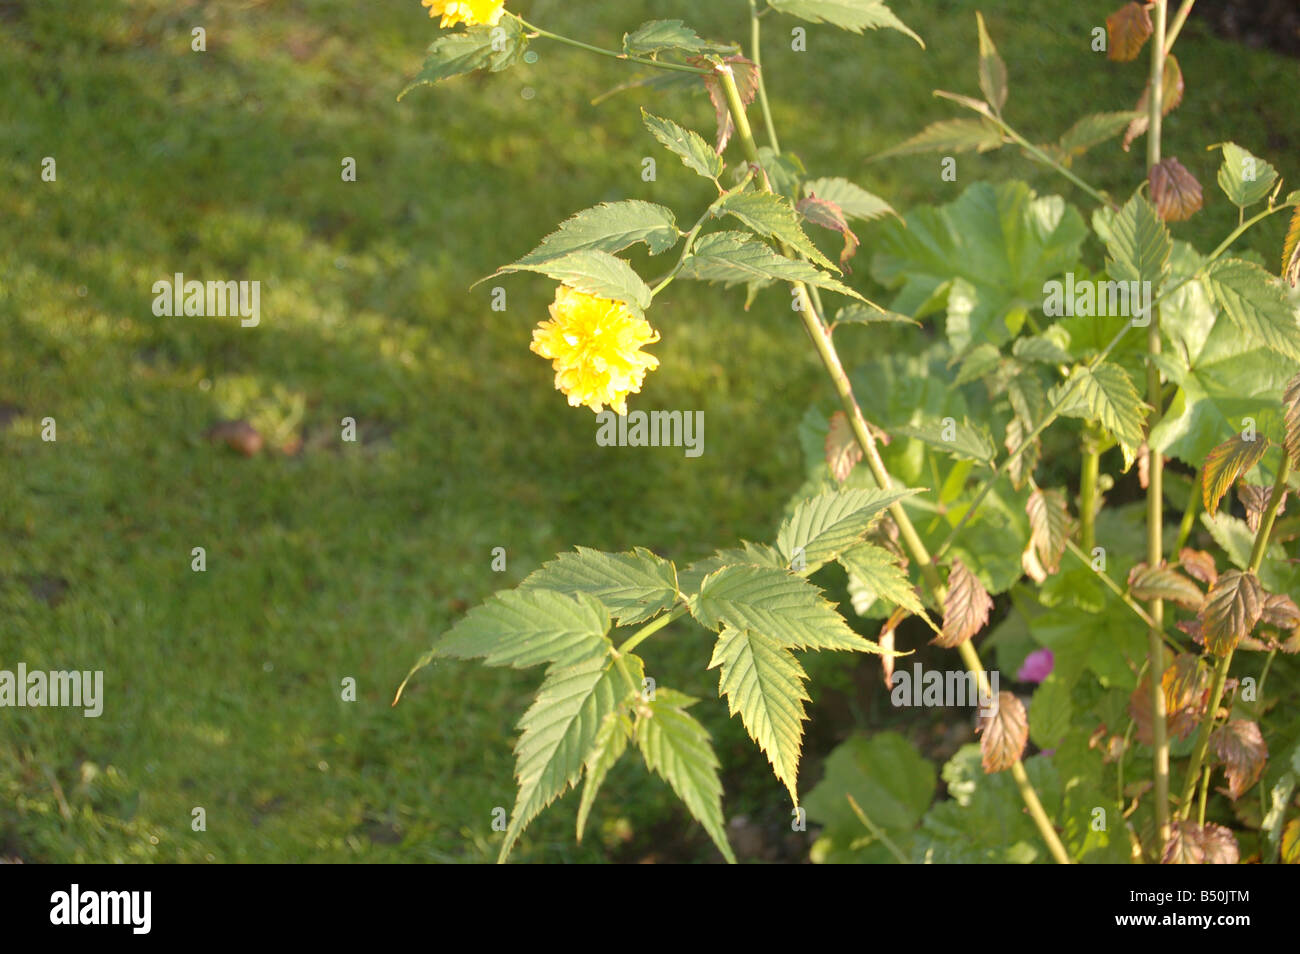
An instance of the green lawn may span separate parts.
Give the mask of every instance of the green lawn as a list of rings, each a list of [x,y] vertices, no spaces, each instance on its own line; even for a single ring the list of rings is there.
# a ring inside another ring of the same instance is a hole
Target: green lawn
[[[0,669],[104,669],[107,699],[101,719],[62,709],[0,709],[0,854],[32,861],[480,861],[495,857],[492,807],[513,804],[513,728],[540,676],[443,662],[420,673],[397,709],[388,705],[408,666],[459,613],[575,543],[613,550],[642,544],[684,561],[741,538],[767,539],[803,470],[794,428],[810,402],[830,395],[782,291],[767,291],[747,314],[740,294],[676,282],[652,311],[661,363],[632,407],[705,410],[705,454],[596,447],[593,414],[567,405],[528,343],[554,292],[548,279],[523,275],[469,285],[527,250],[566,215],[602,200],[651,198],[693,222],[711,189],[659,148],[640,126],[639,104],[709,133],[712,111],[702,94],[625,92],[593,107],[592,98],[631,76],[626,66],[539,41],[537,63],[395,97],[437,31],[416,0],[261,3],[0,1],[0,460]],[[935,86],[975,93],[974,9],[982,8],[1011,71],[1010,119],[1035,139],[1052,139],[1083,113],[1132,108],[1144,67],[1109,64],[1086,45],[1112,4],[895,0],[894,10],[927,40],[926,52],[898,33],[855,36],[809,25],[807,53],[790,50],[791,19],[768,18],[766,62],[781,141],[816,175],[847,175],[905,208],[950,199],[979,178],[1017,175],[1080,202],[1067,183],[1007,152],[960,159],[958,183],[940,181],[936,156],[870,163],[869,156],[955,109],[929,95]],[[1203,147],[1230,137],[1275,162],[1294,185],[1296,62],[1219,43],[1191,25],[1180,50],[1188,97],[1168,121],[1165,143],[1205,185],[1210,204],[1178,234],[1208,248],[1236,223],[1212,182],[1219,157]],[[666,787],[629,763],[611,775],[581,847],[571,836],[577,800],[570,797],[532,826],[516,850],[518,861],[717,858]],[[609,45],[645,19],[681,16],[708,36],[742,36],[746,4],[674,0],[567,3],[533,0],[524,12],[548,29]],[[701,705],[725,767],[727,811],[780,827],[789,801],[720,702]],[[261,322],[154,316],[152,284],[171,275],[262,281]],[[853,723],[853,688],[873,661],[812,660],[814,703],[803,787],[816,782],[818,760]],[[645,647],[659,682],[714,699],[703,631],[676,624]],[[203,438],[216,419],[248,418],[276,447],[297,436],[303,451],[243,458]],[[1076,166],[1100,187],[1128,191],[1142,176],[1143,156],[1108,144]],[[1285,223],[1278,216],[1252,237],[1272,267]],[[870,227],[852,281],[869,292]],[[883,346],[864,334],[846,346],[848,360]],[[360,442],[339,442],[342,417],[357,419]],[[641,181],[642,156],[657,157],[658,181]],[[489,308],[494,284],[508,289],[506,312]],[[192,27],[206,28],[207,52],[190,51]],[[206,548],[207,572],[191,572],[191,548]],[[357,182],[340,180],[342,158],[356,158]],[[492,548],[507,550],[507,572],[491,572]],[[357,702],[340,700],[343,678],[357,679]],[[57,160],[57,181],[41,181],[44,156]],[[44,417],[56,419],[57,442],[40,440]],[[193,808],[206,809],[207,831],[191,831]]]

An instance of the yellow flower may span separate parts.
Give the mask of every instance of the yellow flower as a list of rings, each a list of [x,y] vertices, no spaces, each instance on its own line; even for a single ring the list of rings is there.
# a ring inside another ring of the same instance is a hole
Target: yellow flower
[[[555,301],[550,307],[551,320],[542,322],[534,330],[530,350],[552,361],[557,389],[565,393],[571,406],[586,406],[599,413],[606,403],[619,415],[627,414],[626,396],[639,392],[646,372],[658,367],[658,358],[640,351],[641,347],[659,340],[659,335],[644,318],[632,314],[623,303],[590,295],[562,285],[557,288]]]
[[[497,25],[503,14],[505,0],[422,0],[422,5],[429,8],[430,18],[442,14],[440,26],[444,28],[461,23],[468,25]]]

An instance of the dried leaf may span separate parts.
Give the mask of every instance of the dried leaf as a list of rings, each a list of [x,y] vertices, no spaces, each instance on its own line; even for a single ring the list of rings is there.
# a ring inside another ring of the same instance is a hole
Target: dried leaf
[[[1206,646],[1211,653],[1222,656],[1232,650],[1256,626],[1262,612],[1263,592],[1255,575],[1248,571],[1229,570],[1224,573],[1209,590],[1204,606],[1199,615]]]
[[[983,770],[990,774],[1008,769],[1019,759],[1026,746],[1029,730],[1026,710],[1020,700],[1013,693],[1004,691],[999,693],[997,706],[994,712],[982,718],[979,728]]]
[[[1223,762],[1229,786],[1228,795],[1234,801],[1257,782],[1267,762],[1268,750],[1258,724],[1244,719],[1233,719],[1211,733],[1210,744],[1213,752]]]
[[[1180,104],[1184,93],[1184,81],[1180,66],[1176,57],[1171,55],[1166,58],[1162,82],[1162,115],[1167,115]],[[1127,129],[1122,143],[1124,150],[1128,151],[1133,141],[1147,132],[1149,124],[1149,107],[1150,85],[1149,79],[1135,110],[1137,115]]]
[[[1285,421],[1285,448],[1293,467],[1300,469],[1300,373],[1288,381],[1284,393]]]
[[[804,217],[809,222],[840,233],[843,238],[844,246],[839,258],[840,267],[846,275],[852,273],[847,263],[856,253],[860,244],[859,239],[849,226],[843,210],[835,203],[810,195],[796,203],[796,208]]]
[[[1157,599],[1173,601],[1187,610],[1198,610],[1204,601],[1204,594],[1194,582],[1171,567],[1164,565],[1152,568],[1140,562],[1129,573],[1128,583],[1133,596],[1144,601]]]
[[[1300,626],[1300,609],[1290,596],[1283,594],[1266,594],[1263,601],[1261,612],[1260,621],[1284,629],[1293,630]]]
[[[1244,440],[1239,433],[1210,451],[1202,467],[1203,501],[1206,512],[1212,516],[1216,513],[1222,497],[1238,478],[1248,473],[1263,457],[1269,446],[1268,439],[1258,435],[1254,440]]]
[[[1161,680],[1166,712],[1166,734],[1169,739],[1184,739],[1196,729],[1207,708],[1211,686],[1209,672],[1198,656],[1185,652],[1176,656],[1165,669]],[[1150,678],[1146,674],[1130,696],[1129,711],[1134,721],[1138,740],[1144,744],[1152,744],[1152,716]]]
[[[1065,495],[1061,491],[1036,489],[1030,494],[1026,507],[1031,529],[1030,544],[1035,550],[1042,568],[1050,575],[1057,572],[1071,532],[1072,524]]]
[[[954,648],[969,639],[987,624],[993,601],[981,583],[964,565],[959,559],[954,559],[948,578],[941,634],[931,642],[945,648]]]
[[[1213,584],[1218,579],[1218,573],[1213,556],[1209,552],[1184,548],[1179,551],[1179,566],[1188,574],[1208,586]]]
[[[1281,275],[1293,288],[1300,284],[1300,206],[1298,206],[1291,220],[1284,243]]]
[[[1272,487],[1247,484],[1243,482],[1237,485],[1237,496],[1246,511],[1246,521],[1249,528],[1252,532],[1257,532],[1261,522],[1263,513],[1267,508],[1272,495]],[[1287,492],[1284,488],[1278,504],[1277,515],[1284,513]]]
[[[1128,62],[1136,59],[1153,30],[1153,25],[1146,6],[1136,2],[1130,2],[1106,18],[1108,38],[1108,59],[1118,62]]]
[[[827,435],[824,446],[826,461],[835,480],[841,483],[847,479],[856,463],[862,459],[863,452],[843,411],[836,411],[831,416]]]
[[[1212,824],[1202,826],[1190,821],[1181,821],[1174,825],[1161,860],[1162,864],[1238,864],[1239,852],[1235,837],[1230,830],[1223,826]]]
[[[1151,168],[1149,177],[1152,199],[1161,218],[1168,222],[1186,221],[1203,206],[1202,187],[1193,175],[1174,157],[1167,157]]]
[[[891,687],[894,668],[894,659],[895,637],[897,626],[910,614],[908,610],[898,606],[891,614],[886,621],[877,637],[877,641],[882,650],[881,659],[884,682],[886,687]]]

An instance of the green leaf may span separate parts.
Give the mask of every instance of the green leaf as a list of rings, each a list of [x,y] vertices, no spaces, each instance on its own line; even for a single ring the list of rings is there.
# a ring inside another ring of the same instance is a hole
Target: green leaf
[[[900,567],[894,554],[884,548],[869,544],[862,544],[840,554],[837,559],[846,571],[877,598],[882,598],[930,622],[919,597],[909,580],[906,572]]]
[[[827,23],[855,33],[860,33],[867,29],[889,28],[903,33],[914,39],[921,47],[925,46],[921,38],[893,14],[882,0],[770,0],[770,6],[780,12],[786,13],[814,23]]]
[[[721,804],[722,786],[718,776],[719,763],[713,750],[707,730],[684,709],[695,701],[687,697],[685,705],[673,703],[678,700],[663,689],[658,689],[654,700],[646,704],[651,715],[638,718],[635,731],[637,744],[649,769],[665,779],[694,818],[700,823],[728,862],[735,863],[735,857],[727,840]]]
[[[821,590],[803,578],[779,569],[738,564],[713,572],[703,581],[700,591],[690,602],[693,615],[708,628],[718,632],[724,626],[761,633],[788,649],[879,651],[879,647],[851,630],[832,604],[823,598]]]
[[[818,250],[800,226],[794,208],[782,197],[776,194],[749,191],[731,195],[715,206],[714,215],[720,217],[724,214],[732,215],[761,236],[773,239],[791,247],[819,266],[839,272],[838,268]]]
[[[915,314],[944,284],[949,282],[947,338],[957,356],[984,342],[998,347],[1015,336],[1028,310],[1042,305],[1044,282],[1075,268],[1088,229],[1079,213],[1057,196],[1038,196],[1024,183],[1011,182],[995,187],[983,183],[969,186],[956,201],[940,207],[921,207],[908,214],[905,227],[888,222],[883,228],[880,245],[871,272],[884,286],[898,290],[889,307],[903,314]]]
[[[1080,119],[1059,138],[1058,146],[1068,160],[1082,155],[1092,148],[1119,135],[1138,114],[1131,111],[1123,111],[1088,115]]]
[[[469,612],[433,646],[434,656],[466,659],[482,657],[486,665],[522,668],[548,663],[558,667],[571,667],[592,658],[601,659],[613,648],[606,635],[610,626],[609,616],[604,606],[592,596],[582,593],[571,595],[544,590],[509,590],[499,593]]]
[[[692,252],[685,261],[679,277],[723,283],[729,286],[760,280],[799,281],[865,301],[857,292],[822,272],[809,263],[794,260],[778,254],[765,244],[747,233],[731,231],[721,231],[702,236],[696,243]]]
[[[996,448],[992,438],[984,427],[973,425],[965,417],[959,422],[952,418],[941,420],[926,420],[917,425],[894,428],[896,434],[913,438],[953,455],[957,459],[973,460],[986,465],[991,464],[996,455]]]
[[[691,55],[731,52],[735,50],[735,45],[716,43],[702,39],[680,19],[648,21],[634,31],[624,36],[623,53],[630,56],[651,56],[668,50]]]
[[[622,626],[643,622],[672,607],[677,599],[676,571],[672,563],[642,548],[623,553],[607,553],[579,546],[576,553],[563,553],[528,576],[520,585],[521,590],[551,590],[574,595],[585,593],[599,600]]]
[[[1295,309],[1280,284],[1268,273],[1257,265],[1238,259],[1221,259],[1211,266],[1205,278],[1208,289],[1225,314],[1241,333],[1294,362],[1300,362],[1300,329],[1297,325]]]
[[[1107,270],[1112,279],[1119,281],[1151,282],[1153,287],[1158,286],[1172,251],[1172,239],[1167,227],[1152,204],[1142,194],[1135,194],[1111,221],[1106,245],[1110,257]]]
[[[979,53],[979,79],[981,90],[994,111],[1000,113],[1005,104],[1008,92],[1007,83],[1007,69],[987,31],[982,14],[976,11],[977,18]]]
[[[483,25],[472,26],[461,32],[443,34],[430,45],[422,70],[398,95],[399,102],[414,88],[482,69],[499,72],[521,59],[528,42],[518,21],[507,16],[495,27]]]
[[[886,201],[846,179],[838,177],[827,177],[804,182],[803,186],[804,196],[814,197],[831,202],[838,206],[846,218],[870,221],[888,215],[899,215]]]
[[[1080,418],[1100,424],[1118,441],[1125,458],[1125,471],[1133,464],[1138,448],[1144,439],[1143,424],[1150,407],[1142,401],[1134,383],[1125,370],[1118,365],[1105,361],[1092,369],[1085,365],[1077,366],[1067,381],[1057,385],[1049,395],[1049,403],[1055,405],[1067,387],[1073,387],[1061,410],[1062,415]]]
[[[1218,182],[1223,191],[1234,204],[1243,209],[1260,201],[1269,195],[1277,179],[1278,173],[1272,165],[1232,142],[1227,142],[1222,145],[1223,160],[1218,173]]]
[[[1073,710],[1070,686],[1054,672],[1048,676],[1033,693],[1029,708],[1029,730],[1031,740],[1041,749],[1054,749],[1070,729],[1073,716]]]
[[[810,575],[846,550],[856,546],[890,505],[920,491],[913,490],[895,491],[849,489],[825,493],[800,503],[778,531],[777,548],[788,567],[795,567],[798,551],[802,551],[802,568],[795,568],[802,575]]]
[[[797,155],[789,152],[777,153],[769,146],[760,146],[758,152],[761,167],[767,175],[770,184],[774,191],[792,199],[796,197],[799,184],[806,172],[804,165]]]
[[[659,142],[679,157],[685,166],[703,177],[716,181],[723,171],[723,161],[703,137],[691,130],[687,130],[669,119],[654,116],[643,109],[642,116],[644,124]]]
[[[698,591],[705,577],[714,572],[725,567],[740,564],[763,566],[784,571],[788,569],[788,564],[774,547],[742,540],[742,547],[720,549],[713,555],[690,564],[679,576],[679,588],[682,593],[693,593]]]
[[[974,150],[982,153],[1000,148],[1003,144],[1003,136],[999,127],[986,118],[972,119],[961,118],[938,121],[927,126],[918,133],[901,143],[876,154],[874,160],[903,155],[934,152],[959,153]]]
[[[1016,338],[1012,351],[1014,356],[1023,360],[1052,364],[1070,364],[1071,354],[1055,340],[1046,334]]]
[[[531,263],[523,262],[502,267],[498,272],[530,271],[540,273],[586,294],[621,301],[638,314],[650,305],[652,298],[649,288],[627,262],[607,252],[591,249],[585,249]]]
[[[516,776],[520,787],[497,861],[504,862],[520,834],[533,818],[578,780],[585,763],[594,750],[602,724],[629,692],[626,678],[611,657],[589,659],[575,666],[550,668],[534,702],[518,724],[522,732],[516,747]],[[634,679],[643,678],[643,663],[630,653],[621,658],[632,669]]]
[[[806,717],[803,703],[810,700],[803,685],[808,677],[792,653],[773,638],[755,632],[724,627],[707,669],[720,668],[719,695],[727,695],[730,716],[740,712],[742,722],[751,737],[768,757],[777,778],[786,786],[794,805],[798,805],[797,774],[801,748],[802,724]]]
[[[626,712],[615,711],[606,715],[597,733],[593,751],[586,761],[584,784],[576,824],[576,840],[581,843],[587,820],[597,794],[609,770],[623,754],[632,735],[633,725]]]
[[[562,223],[557,230],[549,235],[531,252],[519,260],[516,265],[538,264],[579,250],[592,249],[610,253],[618,252],[636,243],[644,243],[652,254],[659,254],[675,245],[680,237],[673,213],[664,206],[638,200],[626,200],[613,203],[604,203],[577,213]]]
[[[834,324],[904,323],[914,325],[920,325],[916,320],[905,315],[883,309],[878,306],[853,303],[838,310],[834,317]]]

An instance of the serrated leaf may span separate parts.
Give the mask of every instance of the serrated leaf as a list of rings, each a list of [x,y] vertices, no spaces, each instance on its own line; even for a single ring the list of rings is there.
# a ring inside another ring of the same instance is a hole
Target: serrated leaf
[[[1172,252],[1172,238],[1154,206],[1142,194],[1135,194],[1111,221],[1106,244],[1109,255],[1107,270],[1110,276],[1117,281],[1151,282],[1153,286],[1158,285]]]
[[[617,710],[606,715],[597,733],[593,751],[586,761],[584,771],[584,784],[576,822],[576,841],[581,843],[588,817],[596,796],[608,772],[625,751],[632,735],[633,725],[626,712]]]
[[[888,215],[899,215],[885,200],[842,177],[825,177],[803,182],[803,191],[805,196],[819,198],[835,204],[847,218],[869,221]]]
[[[1208,586],[1213,584],[1218,579],[1218,571],[1213,557],[1209,552],[1184,548],[1179,551],[1179,565],[1191,576]]]
[[[979,730],[981,734],[980,747],[984,773],[991,774],[1009,769],[1021,756],[1028,740],[1029,727],[1027,714],[1022,703],[1013,693],[1003,691],[999,693],[996,709],[987,716],[981,718]]]
[[[1151,197],[1161,218],[1166,222],[1185,221],[1203,206],[1203,197],[1201,185],[1195,178],[1176,158],[1171,156],[1164,159],[1151,168],[1149,178]]]
[[[1071,360],[1070,353],[1045,334],[1017,338],[1013,345],[1012,352],[1014,356],[1022,360],[1053,364],[1068,364]]]
[[[1233,204],[1243,209],[1260,201],[1269,195],[1277,179],[1278,173],[1272,165],[1232,142],[1227,142],[1222,145],[1223,160],[1218,173],[1218,184]]]
[[[658,204],[637,200],[625,200],[612,203],[604,203],[577,213],[565,221],[533,250],[514,264],[537,264],[578,250],[591,249],[613,253],[637,243],[644,243],[652,254],[662,253],[676,244],[680,236],[672,210]]]
[[[888,28],[901,32],[912,38],[924,49],[925,44],[920,37],[895,16],[882,0],[770,0],[770,6],[777,11],[789,14],[814,23],[826,23],[859,34],[866,29]]]
[[[1285,418],[1285,448],[1293,467],[1300,469],[1300,373],[1288,380],[1284,394]]]
[[[1036,552],[1041,565],[1048,574],[1057,573],[1072,529],[1072,524],[1065,495],[1061,491],[1035,489],[1029,496],[1026,507],[1031,530],[1030,545]]]
[[[952,418],[937,420],[932,419],[924,420],[913,426],[898,427],[893,430],[896,434],[913,438],[952,455],[958,459],[972,460],[987,465],[991,464],[996,455],[995,443],[985,428],[971,424],[965,417],[959,422]]]
[[[665,779],[691,814],[703,827],[728,862],[734,864],[736,859],[727,839],[721,804],[722,787],[718,774],[719,762],[713,750],[707,730],[695,719],[663,689],[658,689],[654,700],[647,703],[650,715],[638,719],[635,732],[636,741],[648,768]]]
[[[1257,532],[1260,526],[1263,514],[1268,507],[1272,498],[1272,487],[1266,486],[1248,485],[1243,482],[1238,484],[1236,489],[1238,498],[1246,512],[1246,522],[1252,532]],[[1285,511],[1287,491],[1283,489],[1275,514],[1280,517]]]
[[[993,603],[986,589],[959,559],[954,559],[948,578],[941,634],[931,642],[945,648],[955,648],[975,635],[987,624]]]
[[[728,566],[740,564],[763,566],[784,571],[790,569],[776,548],[763,544],[756,544],[749,541],[743,541],[740,547],[719,549],[712,555],[691,564],[679,574],[679,587],[682,593],[693,593],[698,591],[705,577],[714,572]]]
[[[560,667],[573,666],[587,659],[604,657],[613,646],[606,637],[611,623],[604,605],[590,595],[580,593],[572,595],[544,590],[510,590],[499,593],[468,613],[433,646],[434,655],[465,659],[481,657],[486,665],[522,668],[547,663]]]
[[[775,193],[751,192],[739,193],[728,197],[716,205],[714,212],[715,216],[731,215],[762,237],[769,238],[789,246],[814,263],[828,269],[840,270],[819,251],[799,225],[795,209],[782,197]]]
[[[1129,576],[1129,587],[1134,598],[1144,601],[1157,599],[1171,601],[1188,610],[1198,610],[1204,601],[1205,595],[1194,582],[1171,567],[1163,565],[1152,567],[1142,563],[1135,565]]]
[[[724,627],[714,649],[708,669],[720,668],[719,695],[727,695],[729,715],[740,713],[742,722],[751,737],[768,757],[777,778],[786,786],[794,805],[798,806],[797,777],[802,737],[802,724],[806,717],[803,703],[810,700],[803,685],[808,677],[792,653],[773,638],[754,632]]]
[[[1125,459],[1125,471],[1131,466],[1144,439],[1144,420],[1150,409],[1141,399],[1133,381],[1121,366],[1104,361],[1094,369],[1082,364],[1075,368],[1067,382],[1057,385],[1049,395],[1048,402],[1054,406],[1067,387],[1074,386],[1060,412],[1064,415],[1080,418],[1100,424],[1120,443]]]
[[[878,598],[882,598],[923,619],[934,629],[915,589],[911,584],[905,571],[898,564],[896,556],[886,549],[870,544],[863,544],[839,554],[838,560],[845,570],[863,584]]]
[[[1210,737],[1210,746],[1215,754],[1224,764],[1226,777],[1229,783],[1229,797],[1235,801],[1258,781],[1268,760],[1268,749],[1258,724],[1251,720],[1233,719],[1213,731]]]
[[[1105,19],[1108,36],[1108,58],[1113,61],[1126,62],[1136,59],[1145,43],[1153,31],[1153,25],[1146,6],[1135,2],[1129,2]]]
[[[608,553],[580,546],[573,553],[563,553],[528,576],[520,585],[520,589],[543,589],[572,594],[585,593],[599,600],[622,626],[643,622],[672,607],[677,598],[676,573],[672,563],[643,548],[623,553]]]
[[[835,315],[834,324],[867,324],[884,322],[889,323],[904,323],[916,326],[921,325],[916,320],[907,316],[872,305],[853,303],[838,310]]]
[[[777,253],[761,241],[746,232],[722,231],[702,236],[696,243],[692,252],[686,259],[679,275],[686,278],[724,283],[729,286],[760,280],[799,281],[859,299],[861,295],[807,263],[788,258]]]
[[[852,231],[842,210],[832,202],[818,198],[805,198],[796,203],[796,209],[806,222],[840,233],[844,243],[839,259],[840,270],[847,274],[850,270],[848,262],[856,253],[860,245],[857,235]]]
[[[830,416],[829,427],[824,446],[826,462],[832,475],[838,483],[843,483],[852,471],[857,462],[861,460],[863,453],[847,417],[843,411],[836,411]]]
[[[802,557],[800,573],[806,577],[847,550],[856,546],[888,507],[900,500],[919,492],[915,490],[895,491],[850,489],[827,492],[799,503],[790,517],[783,522],[778,532],[776,546],[788,566],[793,566],[798,552]]]
[[[976,11],[977,21],[979,53],[979,79],[981,90],[994,111],[1000,113],[1007,99],[1007,69],[987,31],[982,14]]]
[[[599,731],[606,717],[612,714],[629,689],[626,678],[611,657],[590,659],[575,666],[550,668],[533,704],[520,721],[521,736],[516,746],[516,776],[519,787],[515,804],[498,857],[498,862],[504,862],[520,834],[533,818],[577,781],[584,765],[594,749]],[[644,674],[639,658],[625,653],[621,660],[632,668],[634,681]]]
[[[421,71],[396,97],[400,101],[414,88],[482,69],[499,72],[521,59],[528,43],[518,20],[507,17],[498,26],[472,25],[463,31],[443,34],[429,46],[427,57]]]
[[[1172,54],[1166,57],[1162,79],[1162,115],[1167,115],[1181,103],[1184,92],[1184,80],[1180,65],[1176,57]],[[1128,151],[1133,141],[1145,134],[1149,126],[1149,111],[1150,81],[1148,80],[1139,101],[1134,110],[1136,117],[1130,122],[1122,143],[1124,151]]]
[[[728,52],[735,50],[735,44],[725,44],[704,40],[680,19],[649,21],[624,36],[623,53],[630,56],[653,56],[659,53],[670,51],[691,55]]]
[[[850,629],[833,605],[823,598],[821,590],[803,578],[779,569],[749,565],[723,567],[706,577],[699,592],[691,601],[692,614],[708,628],[719,632],[723,626],[762,633],[789,649],[878,651],[878,647]]]
[[[990,343],[985,342],[977,345],[968,351],[963,359],[954,383],[955,387],[983,378],[999,367],[1002,357],[997,347]]]
[[[1084,154],[1090,149],[1119,135],[1138,115],[1132,111],[1121,111],[1093,114],[1083,117],[1060,137],[1058,145],[1068,164],[1069,160]]]
[[[1297,208],[1290,222],[1285,238],[1282,256],[1281,275],[1293,288],[1300,284],[1300,207]]]
[[[1251,441],[1244,440],[1239,433],[1230,439],[1215,447],[1207,457],[1202,468],[1203,502],[1206,512],[1212,516],[1217,512],[1220,501],[1234,482],[1249,472],[1263,457],[1269,446],[1269,441],[1261,436]]]
[[[659,142],[679,157],[685,166],[703,177],[716,181],[723,171],[723,163],[720,157],[698,133],[684,128],[671,120],[655,116],[642,109],[642,116],[644,124]]]
[[[585,249],[534,262],[524,262],[503,266],[497,273],[529,271],[543,274],[576,290],[590,295],[623,302],[638,314],[650,305],[652,296],[649,288],[627,262],[607,252],[590,249]]]
[[[876,154],[875,159],[930,152],[944,152],[957,153],[974,150],[982,153],[1001,147],[1003,143],[1003,135],[999,127],[987,119],[967,119],[963,118],[938,121],[927,126],[920,132],[899,144]]]
[[[1238,259],[1221,259],[1211,266],[1205,277],[1207,287],[1228,318],[1240,332],[1294,362],[1300,362],[1300,328],[1297,324],[1296,313],[1281,285],[1266,271],[1255,264]]]
[[[1232,832],[1225,827],[1213,824],[1200,825],[1191,821],[1179,821],[1173,825],[1161,859],[1161,864],[1237,864],[1239,860],[1239,850]]]
[[[1201,624],[1201,632],[1208,650],[1216,655],[1223,656],[1233,649],[1256,626],[1262,612],[1263,592],[1255,573],[1230,570],[1223,573],[1211,587],[1199,617]]]

